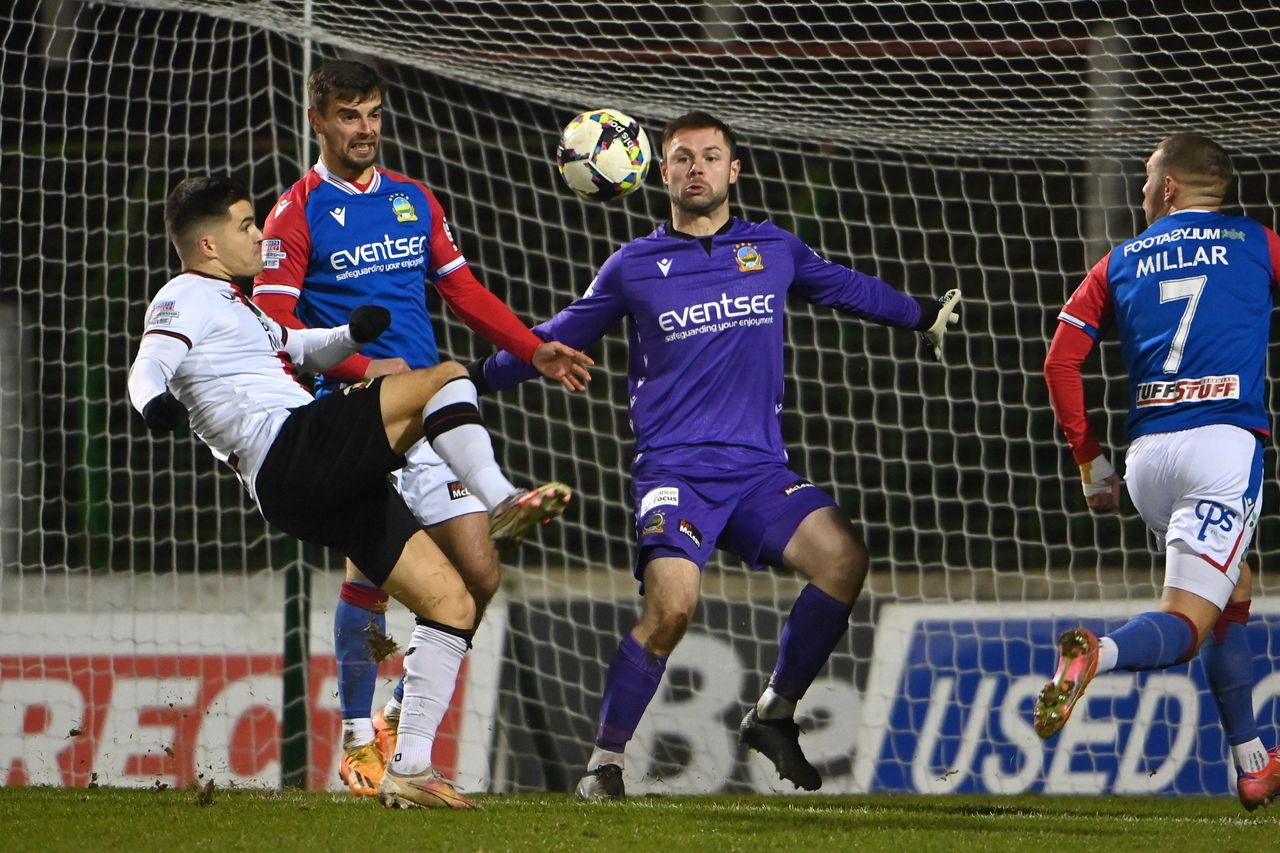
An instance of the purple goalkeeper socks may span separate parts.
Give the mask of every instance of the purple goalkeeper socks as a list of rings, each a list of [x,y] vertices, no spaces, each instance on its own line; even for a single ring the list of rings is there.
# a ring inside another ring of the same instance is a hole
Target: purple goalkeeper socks
[[[646,708],[656,693],[667,662],[667,657],[656,657],[647,652],[631,633],[627,633],[620,642],[607,674],[596,745],[608,751],[621,753],[634,733]]]
[[[1180,614],[1160,612],[1146,612],[1137,616],[1108,636],[1116,645],[1118,651],[1116,669],[1128,671],[1145,671],[1165,668],[1189,659],[1195,652],[1195,633],[1191,622]]]
[[[811,584],[805,586],[797,598],[781,633],[779,656],[770,684],[775,693],[793,702],[799,702],[848,628],[852,605],[840,601]]]
[[[1229,744],[1235,747],[1258,737],[1253,701],[1252,653],[1244,624],[1226,623],[1225,631],[1215,631],[1201,648],[1200,656]]]

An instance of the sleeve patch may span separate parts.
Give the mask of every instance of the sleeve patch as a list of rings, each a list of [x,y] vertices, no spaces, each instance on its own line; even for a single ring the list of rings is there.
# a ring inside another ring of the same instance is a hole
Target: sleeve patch
[[[278,239],[264,239],[262,242],[262,257],[264,269],[279,269],[281,261],[287,259],[287,254],[283,249],[282,240]]]
[[[180,313],[177,309],[173,300],[166,300],[152,305],[145,322],[145,327],[162,326],[170,326],[180,317]]]

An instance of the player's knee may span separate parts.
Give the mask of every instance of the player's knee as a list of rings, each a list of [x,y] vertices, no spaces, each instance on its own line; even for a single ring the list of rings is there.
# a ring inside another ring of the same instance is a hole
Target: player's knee
[[[499,567],[495,556],[491,564],[486,566],[470,575],[466,580],[466,585],[469,592],[474,601],[477,613],[482,613],[499,589],[501,580]]]
[[[433,367],[428,369],[432,374],[434,379],[438,381],[442,384],[457,378],[464,377],[469,375],[465,366],[455,361],[443,361]]]
[[[475,601],[465,586],[460,584],[457,588],[452,589],[440,597],[436,615],[426,617],[443,623],[462,628],[472,628],[475,624],[477,607]]]
[[[869,569],[869,554],[865,545],[852,529],[848,527],[841,535],[833,537],[821,560],[824,567],[812,579],[826,592],[843,601],[852,601],[859,594]]]
[[[475,624],[476,606],[475,601],[461,577],[454,571],[432,576],[429,588],[419,591],[410,609],[415,615],[437,622],[461,628],[471,628]]]
[[[661,657],[671,654],[684,636],[692,620],[692,609],[676,608],[665,608],[648,619],[643,620],[637,637],[646,650],[655,656]]]

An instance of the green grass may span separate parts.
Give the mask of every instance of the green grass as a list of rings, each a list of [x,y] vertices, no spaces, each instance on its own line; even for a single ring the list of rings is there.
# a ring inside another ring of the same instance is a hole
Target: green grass
[[[0,850],[342,850],[356,852],[506,850],[637,850],[678,853],[700,850],[883,850],[897,853],[1023,850],[1098,853],[1105,851],[1213,851],[1280,850],[1280,810],[1246,814],[1233,799],[861,796],[853,797],[642,797],[616,804],[581,804],[567,795],[482,796],[480,812],[385,811],[374,803],[326,793],[215,791],[211,803],[199,806],[195,790],[0,788]]]

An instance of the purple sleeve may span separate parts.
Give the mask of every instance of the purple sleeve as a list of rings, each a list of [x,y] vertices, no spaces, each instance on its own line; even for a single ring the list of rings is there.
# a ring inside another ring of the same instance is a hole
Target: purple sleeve
[[[621,252],[615,252],[601,267],[595,279],[584,294],[547,321],[534,327],[531,331],[544,341],[559,341],[580,351],[603,337],[615,323],[627,314],[621,279]],[[482,366],[483,391],[496,391],[511,387],[539,375],[535,368],[521,361],[507,351],[501,351],[485,359]]]
[[[794,291],[809,302],[831,307],[864,319],[884,325],[910,329],[917,328],[921,320],[921,305],[915,298],[905,295],[880,279],[824,259],[800,239],[788,233],[787,238],[791,246],[795,267]]]

